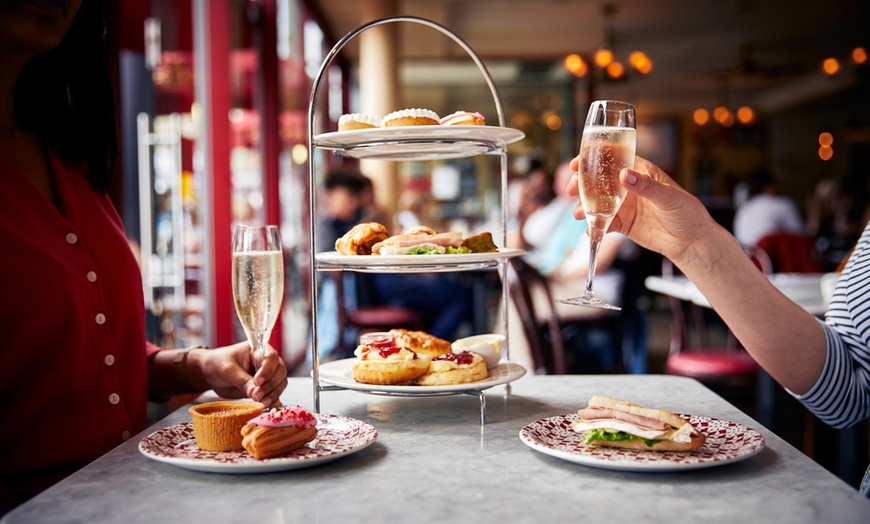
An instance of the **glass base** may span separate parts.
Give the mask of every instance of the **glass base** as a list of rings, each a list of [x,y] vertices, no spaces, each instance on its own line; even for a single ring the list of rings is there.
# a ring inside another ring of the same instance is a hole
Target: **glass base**
[[[613,305],[601,299],[594,295],[584,295],[565,299],[556,299],[555,302],[571,305],[582,306],[608,310],[621,311],[621,307]]]

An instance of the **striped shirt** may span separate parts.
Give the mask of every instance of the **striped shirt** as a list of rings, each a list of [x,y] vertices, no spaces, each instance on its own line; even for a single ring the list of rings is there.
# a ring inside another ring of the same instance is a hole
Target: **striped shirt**
[[[868,223],[837,283],[823,325],[826,333],[827,347],[827,359],[820,378],[811,390],[803,396],[796,396],[806,407],[825,423],[835,428],[846,428],[870,417],[870,223]]]

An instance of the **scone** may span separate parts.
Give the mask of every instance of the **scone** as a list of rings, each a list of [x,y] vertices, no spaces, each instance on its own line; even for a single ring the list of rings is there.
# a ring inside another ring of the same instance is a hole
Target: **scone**
[[[488,373],[485,361],[481,355],[467,351],[457,353],[451,353],[432,358],[427,373],[416,379],[413,383],[423,386],[438,386],[469,383],[488,378]]]
[[[338,253],[342,255],[372,255],[372,246],[389,238],[388,230],[382,224],[373,222],[357,224],[335,242],[335,248]]]
[[[217,401],[193,406],[188,410],[191,415],[194,433],[197,445],[201,450],[210,451],[228,451],[243,449],[242,441],[241,428],[251,419],[262,413],[265,405],[259,402],[237,401]]]
[[[481,126],[485,125],[485,118],[479,113],[462,111],[458,111],[440,119],[440,125],[476,125]]]
[[[383,127],[431,125],[440,125],[440,118],[436,112],[427,109],[416,108],[397,111],[387,114],[383,119]]]
[[[317,420],[310,412],[297,405],[272,410],[267,413],[263,413],[249,421],[241,429],[242,445],[251,455],[258,459],[272,458],[283,455],[303,446],[315,438],[317,434]]]
[[[392,385],[408,383],[427,372],[430,361],[429,357],[418,354],[407,348],[393,346],[385,348],[377,348],[360,345],[356,351],[357,359],[352,368],[352,376],[356,382],[379,385]]]
[[[424,355],[433,358],[442,355],[452,353],[452,346],[450,342],[439,338],[422,331],[411,331],[404,329],[393,329],[389,331],[394,335],[396,344],[401,347],[405,347],[411,349],[419,355]]]
[[[339,118],[338,127],[338,131],[348,131],[364,129],[371,129],[381,127],[381,121],[377,118],[373,116],[364,114],[352,113],[343,115]]]

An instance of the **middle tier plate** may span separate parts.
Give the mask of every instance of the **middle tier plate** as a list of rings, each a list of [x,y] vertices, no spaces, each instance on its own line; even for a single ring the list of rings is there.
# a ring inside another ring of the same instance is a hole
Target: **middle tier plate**
[[[392,256],[374,255],[341,255],[334,251],[317,253],[315,258],[318,270],[352,270],[364,272],[427,272],[473,270],[494,267],[498,264],[499,260],[508,259],[525,254],[524,249],[506,248],[497,252],[483,253],[427,255],[396,255]]]
[[[380,394],[394,394],[406,396],[432,396],[473,391],[480,391],[517,380],[526,374],[526,370],[522,365],[505,361],[499,363],[496,367],[489,370],[489,377],[479,381],[467,383],[441,386],[393,385],[377,385],[360,383],[353,379],[352,368],[357,359],[349,358],[325,363],[320,365],[320,381],[327,384],[347,389]]]

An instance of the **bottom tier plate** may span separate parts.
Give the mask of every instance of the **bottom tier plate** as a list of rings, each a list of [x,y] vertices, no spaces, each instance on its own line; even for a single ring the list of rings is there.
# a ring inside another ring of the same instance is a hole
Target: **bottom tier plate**
[[[425,396],[440,395],[448,393],[460,393],[470,391],[480,391],[517,380],[526,374],[526,369],[518,364],[504,361],[499,363],[496,367],[489,370],[489,377],[479,381],[461,384],[438,386],[396,385],[385,386],[359,383],[352,378],[352,367],[357,358],[349,358],[330,362],[320,365],[320,381],[327,384],[357,391],[390,394],[390,393],[401,394],[405,396]]]

